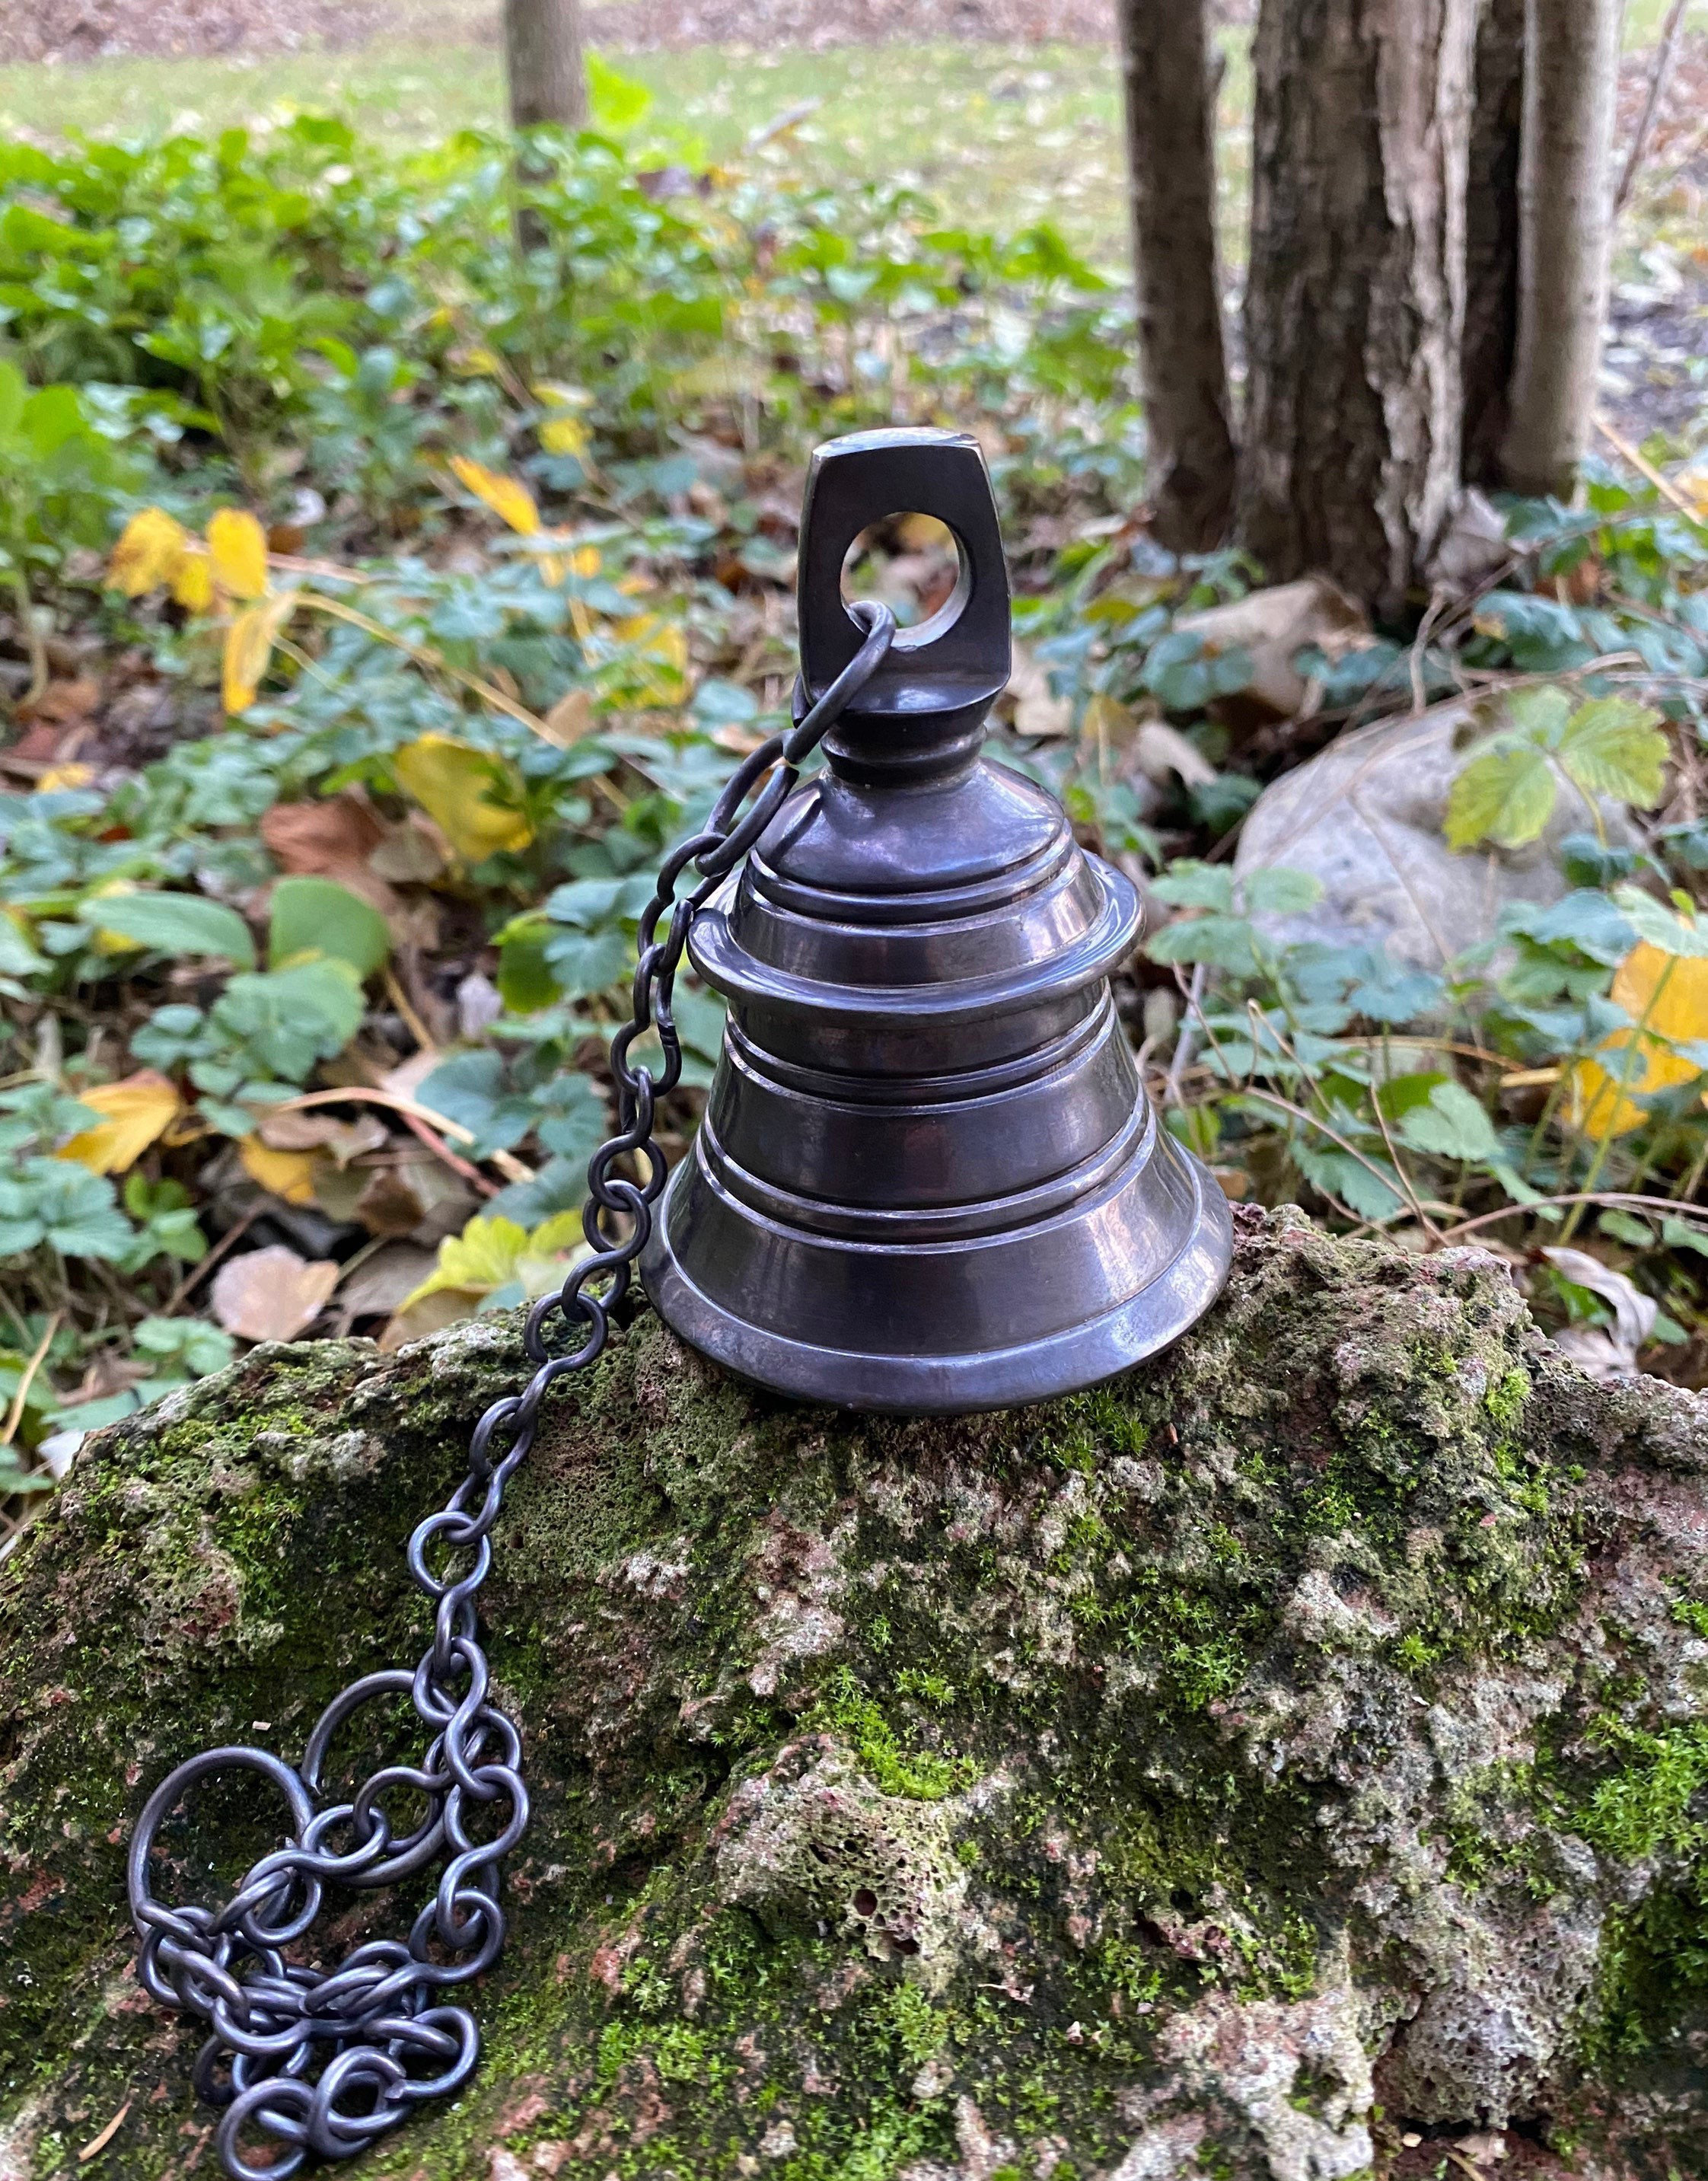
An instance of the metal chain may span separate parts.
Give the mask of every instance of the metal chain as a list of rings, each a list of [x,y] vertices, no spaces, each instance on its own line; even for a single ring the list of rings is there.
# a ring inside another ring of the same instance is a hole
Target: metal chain
[[[490,1968],[505,1940],[499,1864],[524,1835],[530,1814],[518,1729],[493,1701],[474,1602],[492,1565],[491,1536],[509,1481],[532,1445],[543,1400],[554,1381],[598,1359],[649,1234],[667,1171],[651,1140],[656,1101],[680,1082],[682,1054],[671,1011],[672,989],[695,915],[763,834],[798,778],[799,766],[884,659],[896,629],[888,609],[865,602],[851,609],[868,633],[851,664],[789,732],[770,737],[737,768],[701,831],[671,851],[640,925],[631,1016],[610,1045],[620,1128],[591,1158],[583,1232],[592,1247],[563,1287],[530,1311],[523,1342],[535,1373],[521,1393],[494,1402],[473,1430],[467,1474],[444,1508],[420,1522],[407,1547],[410,1575],[435,1607],[433,1640],[416,1668],[370,1672],[337,1695],[313,1729],[297,1770],[257,1747],[223,1746],[179,1765],[149,1797],[129,1846],[127,1880],[142,1985],[157,2000],[211,2026],[192,2073],[198,2095],[223,2111],[217,2147],[230,2181],[285,2181],[310,2156],[336,2160],[360,2152],[426,2101],[456,2092],[477,2067],[480,2036],[472,2013],[439,1997]],[[259,1858],[222,1908],[166,1907],[151,1891],[151,1865],[159,1829],[190,1788],[229,1769],[256,1771],[278,1789],[291,1821],[284,1846]],[[328,1885],[367,1891],[411,1878],[437,1863],[443,1868],[407,1938],[363,1942],[329,1971],[299,1964],[289,1952],[315,1925]],[[420,1764],[378,1769],[344,1802],[325,1801],[322,1777],[336,1731],[370,1700],[406,1693],[432,1739]],[[548,1355],[544,1331],[554,1312],[584,1332],[573,1353]],[[651,1027],[664,1048],[662,1073],[630,1061],[631,1046]],[[251,2128],[273,2140],[251,2163],[241,2140]],[[625,1157],[645,1161],[646,1179],[636,1183],[616,1171]],[[699,881],[679,900],[675,888],[691,864]]]

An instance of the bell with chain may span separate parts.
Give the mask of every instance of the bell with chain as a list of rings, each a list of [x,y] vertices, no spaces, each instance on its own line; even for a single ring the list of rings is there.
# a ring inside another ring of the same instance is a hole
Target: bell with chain
[[[529,1453],[554,1382],[598,1360],[636,1265],[663,1317],[689,1342],[737,1372],[789,1394],[868,1411],[971,1411],[1037,1400],[1099,1380],[1172,1340],[1215,1300],[1230,1267],[1231,1219],[1212,1178],[1157,1124],[1123,1035],[1108,982],[1141,924],[1132,886],[1077,843],[1061,804],[1016,772],[980,757],[986,715],[1010,676],[1009,597],[993,494],[976,442],[950,432],[895,429],[839,439],[814,457],[801,544],[802,680],[793,732],[771,738],[740,766],[700,832],[670,852],[641,924],[633,1015],[611,1044],[620,1128],[590,1161],[584,1227],[592,1251],[526,1321],[527,1384],[493,1403],[474,1429],[466,1476],[412,1533],[408,1565],[433,1609],[433,1638],[417,1665],[370,1671],[332,1699],[295,1767],[258,1746],[221,1746],[185,1760],[151,1794],[131,1837],[126,1875],[144,1987],[207,2029],[194,2079],[221,2115],[217,2145],[229,2181],[282,2181],[308,2158],[354,2156],[429,2101],[455,2094],[477,2064],[478,2028],[455,1994],[497,1961],[505,1937],[501,1868],[529,1824],[521,1731],[493,1700],[477,1611],[509,1482]],[[156,1841],[175,1808],[203,1780],[237,1770],[255,1775],[280,1797],[291,1829],[222,1905],[171,1905],[153,1893]],[[887,609],[844,605],[840,581],[847,549],[871,522],[909,509],[940,517],[961,557],[954,594],[920,627],[899,633]],[[680,1079],[671,991],[683,952],[730,1003],[723,1052],[697,1145],[668,1182],[652,1135],[656,1100]],[[433,1871],[439,1876],[405,1939],[366,1939],[331,1967],[303,1960],[328,1889],[384,1888]],[[382,1766],[344,1802],[323,1781],[330,1747],[355,1712],[407,1693],[426,1742],[418,1764]],[[655,1027],[664,1054],[657,1075],[631,1048]],[[797,789],[797,767],[822,739],[829,768]]]
[[[994,495],[978,445],[970,436],[923,428],[857,433],[819,448],[811,466],[800,547],[801,713],[848,666],[866,635],[842,598],[844,556],[868,526],[907,510],[938,517],[951,532],[961,564],[954,594],[927,621],[904,632],[824,742],[827,768],[785,802],[752,854],[699,913],[688,941],[692,965],[730,1004],[725,1041],[702,1128],[672,1180],[641,1272],[657,1308],[684,1339],[741,1374],[791,1395],[861,1410],[967,1412],[1042,1399],[1099,1381],[1171,1342],[1215,1299],[1230,1267],[1232,1226],[1223,1195],[1204,1168],[1162,1128],[1143,1089],[1111,995],[1109,975],[1137,942],[1142,912],[1130,881],[1079,846],[1055,798],[980,752],[987,715],[1011,676],[1010,597]]]

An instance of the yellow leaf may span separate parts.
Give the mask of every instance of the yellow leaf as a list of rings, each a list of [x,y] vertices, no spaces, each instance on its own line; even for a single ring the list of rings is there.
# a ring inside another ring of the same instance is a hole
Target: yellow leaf
[[[1650,1118],[1635,1099],[1689,1082],[1701,1072],[1694,1063],[1671,1049],[1672,1044],[1708,1039],[1708,958],[1675,957],[1643,941],[1625,958],[1614,978],[1611,995],[1639,1027],[1612,1032],[1592,1055],[1574,1063],[1569,1074],[1571,1118],[1594,1140],[1631,1133]]]
[[[313,1176],[317,1158],[311,1151],[274,1151],[252,1136],[243,1140],[240,1147],[240,1159],[245,1171],[266,1190],[290,1204],[306,1204],[314,1201]]]
[[[579,1210],[571,1209],[556,1215],[535,1229],[528,1239],[529,1254],[535,1257],[545,1257],[575,1250],[581,1245],[583,1235],[581,1215]]]
[[[519,807],[521,784],[501,759],[449,737],[428,734],[402,748],[394,756],[393,770],[400,788],[438,824],[458,856],[466,862],[478,861],[497,852],[524,848],[534,837],[532,825]]]
[[[36,781],[34,792],[39,793],[80,788],[89,785],[96,777],[95,769],[88,765],[73,762],[47,768]]]
[[[479,345],[462,345],[453,351],[448,359],[451,367],[461,376],[503,376],[504,364],[497,353],[489,347]]]
[[[688,656],[686,632],[680,622],[669,621],[657,615],[644,615],[617,622],[614,633],[625,643],[635,645],[644,660],[677,676],[686,675]]]
[[[520,482],[492,470],[460,455],[451,459],[451,468],[463,486],[502,519],[512,530],[525,535],[537,533],[542,525],[533,497]]]
[[[296,593],[278,594],[245,609],[234,618],[226,637],[223,672],[223,703],[228,714],[239,715],[254,704],[276,643],[297,603]]]
[[[157,506],[142,510],[129,520],[114,548],[107,570],[108,585],[129,597],[140,596],[169,582],[173,567],[187,539],[187,533],[175,518]]]
[[[212,564],[211,555],[196,541],[187,541],[173,564],[169,577],[174,600],[193,613],[207,612],[212,606],[214,596]]]
[[[207,544],[215,579],[229,595],[240,599],[256,599],[266,595],[268,589],[267,538],[256,517],[245,510],[221,509],[213,515],[207,526]]]
[[[587,426],[578,418],[572,416],[556,416],[543,422],[539,428],[538,437],[541,446],[548,453],[579,458],[585,454],[590,444],[591,435]]]
[[[140,943],[123,934],[96,926],[93,930],[93,945],[96,952],[105,956],[120,955],[140,951]],[[113,879],[103,882],[91,888],[88,898],[96,899],[130,894],[137,891],[135,882],[125,879]]]
[[[150,1069],[114,1083],[78,1092],[79,1102],[102,1116],[99,1123],[69,1139],[55,1155],[73,1161],[101,1175],[125,1172],[166,1130],[179,1112],[180,1100],[175,1086],[162,1074]]]
[[[448,1289],[477,1295],[488,1294],[510,1283],[528,1247],[528,1234],[520,1224],[501,1216],[475,1216],[460,1235],[449,1237],[440,1243],[436,1269],[409,1295],[400,1307],[405,1312],[427,1296]]]
[[[1708,958],[1672,956],[1646,941],[1639,944],[1620,965],[1612,986],[1612,998],[1651,1035],[1678,1043],[1708,1039]]]
[[[576,549],[569,560],[570,571],[577,578],[588,579],[598,576],[603,563],[598,547],[584,545]]]

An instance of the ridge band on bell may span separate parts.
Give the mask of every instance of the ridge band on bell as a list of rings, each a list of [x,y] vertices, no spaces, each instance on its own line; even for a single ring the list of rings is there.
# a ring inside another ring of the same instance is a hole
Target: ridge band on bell
[[[702,908],[688,939],[694,969],[730,1003],[723,1049],[698,1137],[672,1176],[641,1271],[655,1306],[683,1339],[744,1376],[791,1395],[867,1411],[961,1412],[1043,1399],[1092,1383],[1164,1347],[1210,1306],[1229,1269],[1232,1225],[1222,1193],[1202,1165],[1160,1126],[1140,1081],[1107,981],[1138,940],[1143,915],[1132,884],[1078,844],[1058,801],[980,752],[987,715],[1011,674],[1009,592],[994,497],[978,443],[967,434],[911,428],[854,434],[818,450],[809,475],[800,553],[802,670],[796,715],[850,663],[865,633],[843,602],[840,576],[849,546],[874,521],[911,510],[938,516],[955,535],[961,577],[947,605],[903,635],[825,740],[826,768],[785,800],[750,857]]]

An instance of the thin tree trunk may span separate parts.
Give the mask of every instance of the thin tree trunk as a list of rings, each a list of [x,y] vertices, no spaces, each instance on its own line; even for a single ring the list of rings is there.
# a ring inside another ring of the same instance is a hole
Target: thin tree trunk
[[[1220,543],[1232,511],[1235,461],[1217,270],[1214,116],[1204,0],[1118,0],[1127,114],[1129,196],[1137,284],[1139,345],[1155,531],[1161,542],[1178,550],[1201,550]]]
[[[578,0],[504,0],[504,33],[511,120],[519,128],[549,122],[578,129],[587,124],[588,107]]]
[[[1502,464],[1508,483],[1523,492],[1569,494],[1591,428],[1598,377],[1611,222],[1611,163],[1623,0],[1526,0],[1527,52],[1520,196],[1520,269],[1517,351]]]
[[[1508,422],[1510,388],[1517,341],[1519,230],[1519,174],[1524,81],[1525,0],[1487,0],[1477,42],[1467,201],[1466,319],[1463,352],[1464,432],[1463,471],[1466,483],[1487,486],[1501,483],[1500,450]]]
[[[1242,539],[1276,580],[1322,568],[1386,616],[1397,614],[1457,494],[1461,446],[1466,182],[1478,0],[1262,0],[1254,50],[1256,82],[1251,262],[1246,302],[1248,400],[1238,525]]]

